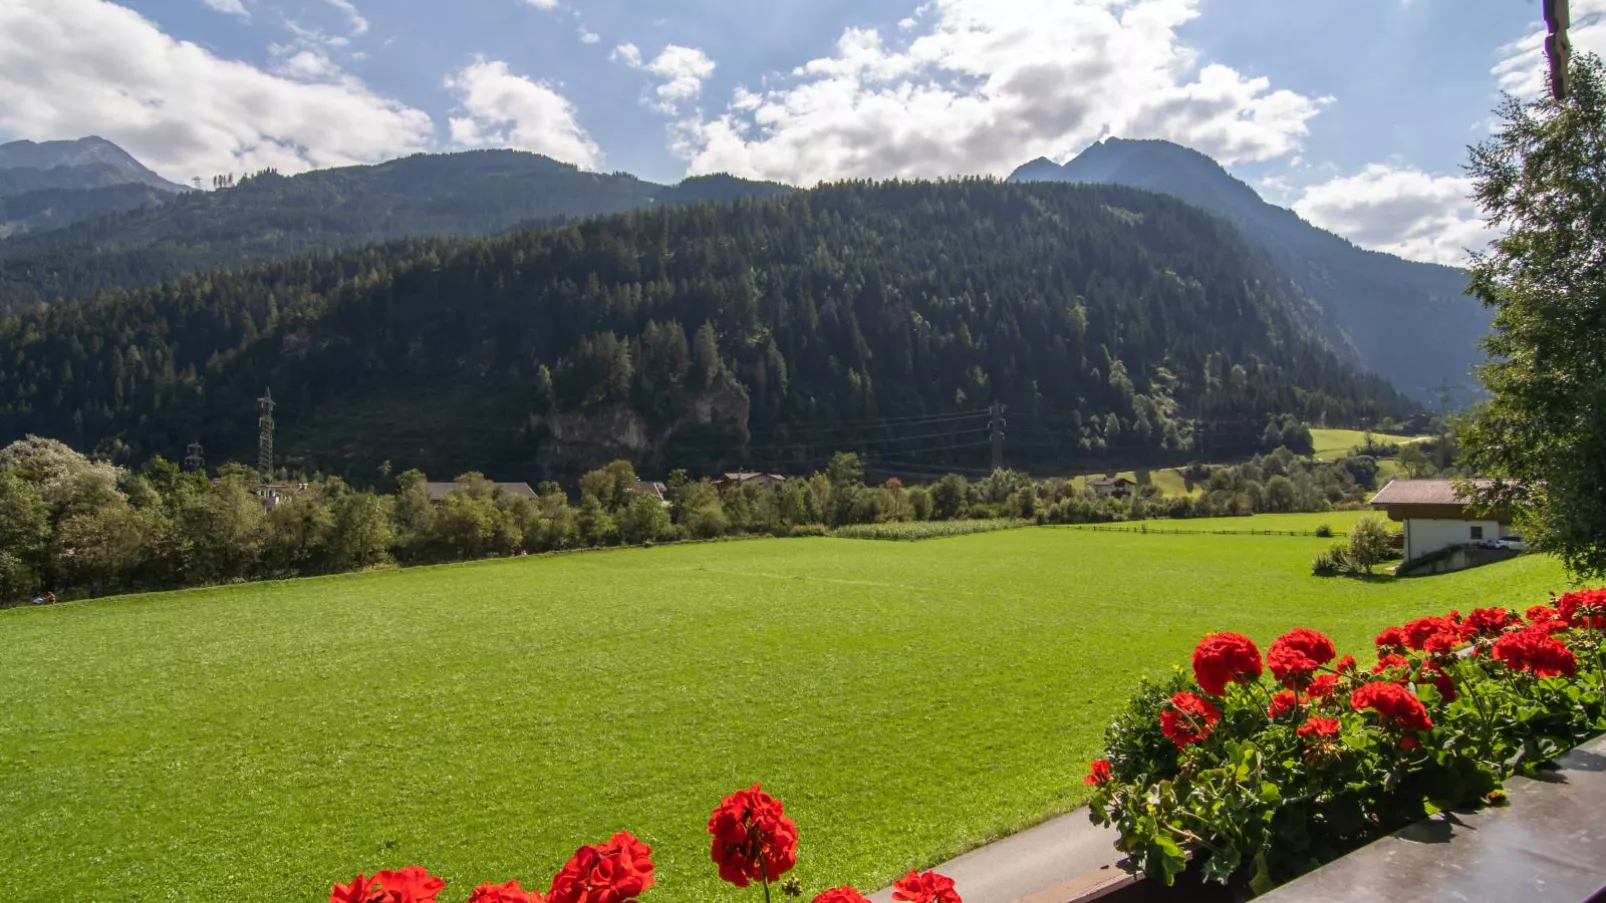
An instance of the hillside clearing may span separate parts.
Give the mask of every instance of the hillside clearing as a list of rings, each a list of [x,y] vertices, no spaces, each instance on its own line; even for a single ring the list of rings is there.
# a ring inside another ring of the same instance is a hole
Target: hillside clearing
[[[1494,602],[1525,606],[1564,586],[1560,566],[1539,556],[1434,579],[1369,582],[1308,577],[1309,559],[1327,540],[1236,536],[1133,536],[1058,529],[1028,529],[911,543],[802,539],[654,548],[248,585],[0,612],[0,850],[0,900],[55,900],[65,879],[84,900],[319,900],[336,877],[418,861],[453,881],[444,899],[461,900],[473,882],[518,877],[540,887],[576,846],[628,826],[656,848],[660,901],[736,899],[707,861],[705,818],[722,794],[759,780],[787,802],[804,838],[797,875],[810,895],[844,881],[867,887],[1075,806],[1106,720],[1141,675],[1182,663],[1202,632],[1235,628],[1264,643],[1296,624],[1323,630],[1363,659],[1379,626],[1409,616]]]

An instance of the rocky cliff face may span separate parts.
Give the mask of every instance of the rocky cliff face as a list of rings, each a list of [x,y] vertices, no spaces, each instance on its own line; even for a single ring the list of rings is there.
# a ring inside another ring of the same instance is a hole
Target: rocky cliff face
[[[540,455],[542,465],[555,470],[581,470],[596,467],[621,458],[637,461],[647,470],[663,464],[667,449],[679,438],[700,428],[713,428],[746,444],[749,438],[750,401],[746,390],[733,380],[725,379],[707,391],[690,397],[680,417],[662,429],[654,430],[641,414],[627,404],[611,404],[582,411],[550,413],[540,421],[546,432]]]

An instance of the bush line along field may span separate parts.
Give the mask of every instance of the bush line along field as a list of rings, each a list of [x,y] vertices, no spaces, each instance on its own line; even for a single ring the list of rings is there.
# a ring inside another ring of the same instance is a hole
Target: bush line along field
[[[758,780],[785,800],[801,829],[805,849],[796,874],[811,894],[846,881],[867,888],[1075,806],[1085,798],[1081,778],[1108,718],[1142,675],[1183,662],[1200,634],[1236,628],[1264,643],[1294,625],[1318,628],[1364,659],[1377,628],[1425,612],[1484,604],[1527,605],[1564,586],[1561,568],[1543,556],[1431,579],[1368,582],[1309,578],[1308,561],[1326,540],[1235,536],[1133,536],[1044,527],[909,544],[810,538],[625,550],[224,587],[0,611],[7,650],[0,667],[0,900],[51,900],[65,875],[84,900],[319,900],[336,877],[423,861],[460,891],[482,880],[518,877],[540,886],[576,846],[628,827],[653,845],[661,866],[660,901],[736,899],[707,862],[706,815],[723,794]]]

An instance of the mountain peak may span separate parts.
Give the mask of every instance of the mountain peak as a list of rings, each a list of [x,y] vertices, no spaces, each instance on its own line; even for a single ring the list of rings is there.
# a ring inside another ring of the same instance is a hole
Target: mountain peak
[[[122,182],[136,182],[171,191],[184,190],[182,186],[162,178],[114,142],[97,135],[91,135],[79,139],[36,142],[26,139],[0,144],[0,170],[13,169],[56,170],[66,168],[98,171],[85,179],[86,186]]]

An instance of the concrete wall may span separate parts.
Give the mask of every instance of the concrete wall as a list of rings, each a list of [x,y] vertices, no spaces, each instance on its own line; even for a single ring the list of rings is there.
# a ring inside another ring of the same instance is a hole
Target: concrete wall
[[[1472,536],[1472,528],[1476,526],[1483,528],[1482,540],[1493,540],[1501,538],[1505,532],[1505,527],[1495,520],[1435,519],[1411,518],[1405,521],[1405,531],[1406,543],[1403,555],[1406,561],[1449,547],[1476,541]]]

